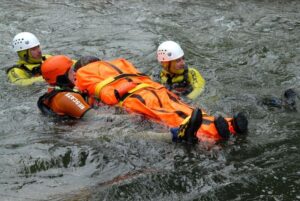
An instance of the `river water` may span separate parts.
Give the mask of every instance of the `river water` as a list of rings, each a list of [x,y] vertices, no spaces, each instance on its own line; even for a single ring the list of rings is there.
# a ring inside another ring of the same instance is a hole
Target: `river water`
[[[300,123],[299,112],[267,107],[261,104],[261,98],[265,96],[274,96],[279,97],[286,88],[300,88],[300,2],[296,0],[233,0],[216,1],[204,0],[175,0],[163,1],[129,0],[125,1],[103,0],[50,0],[46,1],[32,0],[1,0],[0,11],[0,57],[2,65],[0,76],[0,115],[1,128],[0,133],[0,192],[1,200],[13,201],[18,200],[175,200],[300,200]],[[131,61],[143,72],[150,74],[157,72],[160,68],[155,57],[155,51],[159,43],[166,40],[174,40],[180,43],[184,50],[187,63],[199,70],[207,82],[204,94],[191,104],[203,108],[212,115],[222,114],[229,117],[238,111],[244,111],[249,118],[249,131],[247,137],[233,138],[226,142],[213,145],[201,143],[194,147],[172,143],[167,129],[139,117],[126,114],[113,108],[106,107],[100,108],[94,120],[88,122],[56,119],[42,116],[36,106],[36,101],[46,90],[46,85],[38,85],[27,87],[14,86],[7,82],[4,68],[14,63],[17,59],[10,46],[12,38],[21,31],[30,31],[40,39],[43,53],[52,54],[65,54],[74,58],[84,55],[95,55],[107,60],[119,57],[123,57]]]

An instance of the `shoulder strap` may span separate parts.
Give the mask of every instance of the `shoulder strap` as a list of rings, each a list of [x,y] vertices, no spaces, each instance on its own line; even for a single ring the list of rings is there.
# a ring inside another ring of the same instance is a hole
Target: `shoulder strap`
[[[101,60],[102,62],[111,67],[119,73],[121,77],[122,76],[125,75],[124,77],[126,77],[128,75],[136,75],[143,76],[147,76],[146,74],[142,73],[135,73],[133,74],[129,73],[125,73],[118,67],[117,66],[105,61]]]
[[[102,62],[111,67],[115,70],[120,74],[124,73],[123,72],[121,69],[114,65],[108,62],[102,60]]]
[[[189,70],[186,65],[183,75],[184,75],[184,77],[183,81],[186,83],[188,83],[188,74]]]

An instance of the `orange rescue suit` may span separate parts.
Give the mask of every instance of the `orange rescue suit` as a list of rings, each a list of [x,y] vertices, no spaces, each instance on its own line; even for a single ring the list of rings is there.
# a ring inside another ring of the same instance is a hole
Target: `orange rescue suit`
[[[108,105],[117,105],[125,108],[128,112],[142,114],[150,119],[170,127],[178,127],[182,123],[184,119],[191,115],[193,108],[180,100],[180,98],[172,92],[167,89],[162,85],[152,80],[147,76],[140,73],[131,63],[122,58],[111,61],[99,61],[88,64],[77,71],[76,76],[76,85],[79,90],[86,92],[93,97]],[[217,140],[221,139],[213,122],[214,120],[214,116],[209,116],[203,112],[203,122],[197,133],[197,138],[200,140]],[[236,134],[233,128],[231,118],[227,118],[229,125],[229,129],[231,133]]]

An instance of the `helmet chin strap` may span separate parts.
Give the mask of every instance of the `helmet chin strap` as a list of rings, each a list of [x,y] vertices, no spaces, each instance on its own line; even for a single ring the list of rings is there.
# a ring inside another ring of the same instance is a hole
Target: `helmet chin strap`
[[[163,67],[168,73],[173,74],[171,71],[171,61],[167,61],[169,62],[162,64]]]
[[[168,63],[167,70],[170,74],[171,72],[171,62],[169,61]]]
[[[169,60],[168,62],[162,63],[163,69],[169,73],[171,73],[170,70],[171,66],[171,62]]]
[[[19,59],[23,61],[28,62],[29,58],[28,52],[29,54],[28,50],[23,50],[18,52]]]
[[[29,49],[27,49],[26,52],[26,54],[24,54],[24,60],[29,63]]]

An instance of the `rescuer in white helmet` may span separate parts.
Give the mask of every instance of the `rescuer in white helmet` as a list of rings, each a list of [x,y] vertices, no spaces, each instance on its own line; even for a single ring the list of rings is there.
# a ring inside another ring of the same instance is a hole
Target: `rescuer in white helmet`
[[[160,73],[160,79],[161,83],[165,85],[169,89],[176,93],[177,95],[184,96],[188,97],[190,99],[194,99],[200,95],[204,89],[205,83],[204,79],[199,72],[199,71],[194,68],[191,68],[186,65],[184,57],[184,53],[181,47],[176,42],[172,41],[165,41],[158,46],[157,53],[157,58],[158,62],[162,65],[162,70]]]
[[[17,63],[6,70],[9,81],[15,84],[20,85],[27,86],[25,85],[30,85],[37,82],[45,82],[41,75],[40,68],[41,65],[45,59],[51,56],[49,55],[43,55],[40,46],[40,42],[34,34],[27,32],[21,32],[14,37],[12,43],[12,47],[14,51],[18,54],[19,59]]]

